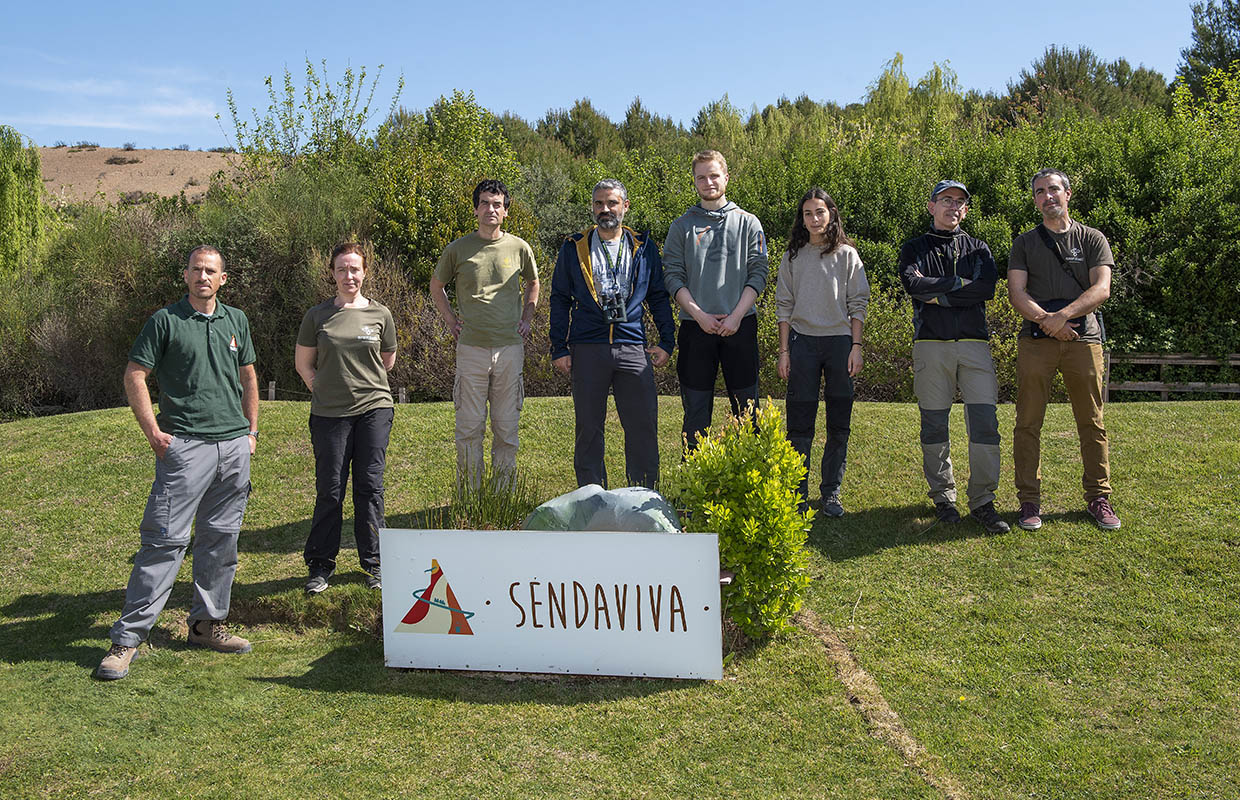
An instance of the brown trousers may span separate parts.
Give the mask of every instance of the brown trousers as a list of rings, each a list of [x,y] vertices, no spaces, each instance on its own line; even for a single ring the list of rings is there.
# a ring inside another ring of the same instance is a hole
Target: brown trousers
[[[1053,338],[1039,339],[1021,337],[1018,342],[1016,419],[1013,437],[1015,479],[1018,502],[1041,503],[1040,436],[1054,376],[1057,371],[1062,374],[1076,422],[1083,468],[1083,488],[1086,501],[1110,495],[1108,442],[1103,420],[1102,384],[1104,371],[1102,345],[1097,343],[1063,342]]]

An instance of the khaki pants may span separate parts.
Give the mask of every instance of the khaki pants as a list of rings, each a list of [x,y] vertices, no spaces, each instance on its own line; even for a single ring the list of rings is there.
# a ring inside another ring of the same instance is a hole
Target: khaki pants
[[[1019,502],[1041,503],[1040,436],[1054,375],[1057,371],[1062,374],[1076,422],[1083,468],[1083,488],[1085,501],[1110,495],[1108,443],[1103,421],[1102,383],[1104,367],[1101,343],[1062,342],[1053,338],[1039,339],[1021,337],[1018,342],[1016,420],[1013,437],[1015,480]]]
[[[493,349],[457,343],[456,372],[454,385],[455,427],[458,479],[466,479],[476,485],[484,473],[482,448],[489,402],[493,438],[491,452],[492,469],[495,474],[510,473],[516,468],[519,416],[523,401],[523,345],[515,344]]]

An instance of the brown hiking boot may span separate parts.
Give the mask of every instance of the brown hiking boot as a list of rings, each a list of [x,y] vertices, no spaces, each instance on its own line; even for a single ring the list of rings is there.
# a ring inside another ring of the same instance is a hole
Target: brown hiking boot
[[[129,647],[113,643],[108,652],[102,660],[97,669],[95,675],[99,680],[115,680],[123,678],[128,674],[130,662],[137,657],[138,647]]]
[[[225,622],[218,620],[191,620],[189,625],[188,644],[196,646],[205,647],[222,653],[245,653],[251,651],[251,644],[245,639],[229,633]]]

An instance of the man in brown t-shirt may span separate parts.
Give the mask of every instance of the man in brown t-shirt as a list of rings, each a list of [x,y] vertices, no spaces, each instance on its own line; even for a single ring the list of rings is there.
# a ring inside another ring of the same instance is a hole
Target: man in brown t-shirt
[[[1041,528],[1040,434],[1055,372],[1061,373],[1070,399],[1080,439],[1084,495],[1090,514],[1102,530],[1118,529],[1121,523],[1110,504],[1108,440],[1103,422],[1103,331],[1097,310],[1109,296],[1114,259],[1104,234],[1069,218],[1068,203],[1072,194],[1068,177],[1061,170],[1044,169],[1035,174],[1031,182],[1033,200],[1043,217],[1042,224],[1014,239],[1008,266],[1008,295],[1015,309],[1027,320],[1018,340],[1016,421],[1013,438],[1015,477],[1019,505],[1018,526],[1029,531]]]

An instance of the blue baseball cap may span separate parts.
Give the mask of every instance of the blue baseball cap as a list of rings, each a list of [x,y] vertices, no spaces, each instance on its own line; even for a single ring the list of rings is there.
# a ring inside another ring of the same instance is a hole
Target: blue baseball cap
[[[964,192],[967,200],[971,196],[965,185],[959,181],[951,180],[942,180],[933,187],[929,200],[933,202],[939,194],[948,189],[955,188],[959,189]]]

